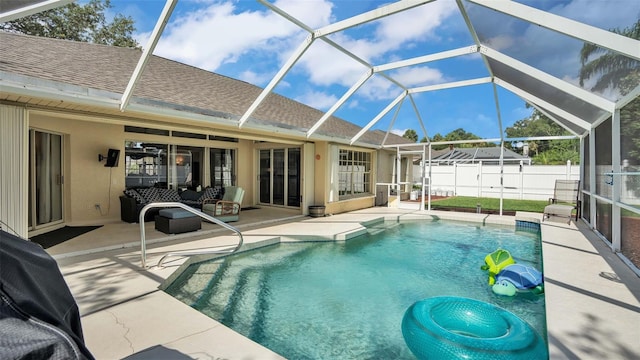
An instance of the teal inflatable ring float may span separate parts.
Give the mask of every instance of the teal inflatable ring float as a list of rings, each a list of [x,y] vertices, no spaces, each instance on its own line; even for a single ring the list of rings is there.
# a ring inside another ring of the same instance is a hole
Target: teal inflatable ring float
[[[515,315],[497,306],[477,300],[459,297],[433,297],[416,302],[406,310],[402,323],[403,336],[410,350],[420,359],[548,359],[547,345],[540,335],[527,323]]]

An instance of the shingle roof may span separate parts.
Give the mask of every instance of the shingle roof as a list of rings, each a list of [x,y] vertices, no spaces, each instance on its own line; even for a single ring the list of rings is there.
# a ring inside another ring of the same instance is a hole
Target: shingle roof
[[[433,160],[450,160],[454,161],[467,160],[483,161],[490,160],[497,161],[500,157],[500,147],[485,147],[483,148],[456,148],[449,150],[444,150],[444,153],[433,155]],[[527,160],[530,159],[506,148],[504,150],[503,159],[508,160]]]
[[[140,49],[124,48],[17,34],[0,31],[0,71],[119,94],[123,93],[142,53]],[[263,90],[254,85],[157,56],[151,56],[134,92],[132,102],[155,102],[167,107],[175,106],[195,110],[200,109],[204,113],[221,113],[230,123],[241,117]],[[323,112],[272,92],[249,119],[248,124],[257,124],[306,132],[322,117]],[[361,127],[336,117],[331,117],[315,132],[320,135],[349,140],[360,131]],[[383,137],[370,130],[360,138],[361,142],[379,145]],[[405,142],[405,138],[397,139],[396,135],[390,134],[387,143]]]

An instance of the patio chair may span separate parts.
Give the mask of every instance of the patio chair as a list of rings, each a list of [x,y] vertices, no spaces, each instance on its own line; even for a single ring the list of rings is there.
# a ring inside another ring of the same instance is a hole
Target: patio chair
[[[549,199],[549,205],[545,206],[543,216],[543,220],[548,219],[552,216],[557,217],[564,217],[568,218],[568,223],[571,222],[572,213],[575,208],[576,212],[576,221],[578,220],[580,211],[579,188],[579,180],[556,180],[553,197]]]
[[[224,197],[220,200],[206,200],[203,202],[202,211],[224,222],[231,222],[239,220],[239,215],[241,210],[241,206],[245,191],[240,187],[230,186],[225,188]]]

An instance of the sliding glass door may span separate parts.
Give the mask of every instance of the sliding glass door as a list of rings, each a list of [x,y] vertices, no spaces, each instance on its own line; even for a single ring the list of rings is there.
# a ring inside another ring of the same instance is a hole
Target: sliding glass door
[[[62,162],[63,156],[62,136],[30,129],[29,150],[29,229],[33,230],[63,222],[63,169]]]
[[[299,148],[278,148],[274,149],[263,149],[259,150],[259,202],[263,204],[293,207],[300,207],[300,182],[301,154]]]

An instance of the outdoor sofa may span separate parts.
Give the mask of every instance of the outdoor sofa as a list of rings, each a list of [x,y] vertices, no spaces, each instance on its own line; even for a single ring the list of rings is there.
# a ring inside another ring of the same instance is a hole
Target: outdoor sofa
[[[181,191],[174,189],[168,189],[152,187],[138,188],[127,188],[120,197],[121,213],[121,220],[130,223],[138,222],[141,210],[146,204],[157,202],[179,202],[200,210],[205,201],[209,202],[222,199],[224,192],[224,188],[217,186],[204,188],[202,191],[187,190]],[[160,208],[152,208],[147,211],[145,215],[145,222],[154,220],[155,216],[159,213]]]

